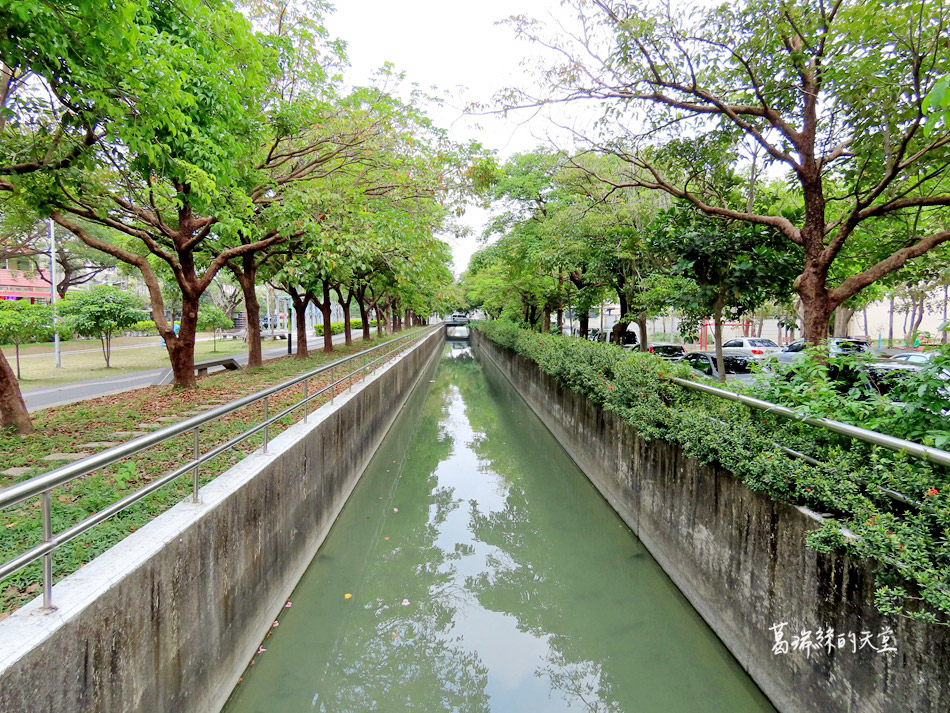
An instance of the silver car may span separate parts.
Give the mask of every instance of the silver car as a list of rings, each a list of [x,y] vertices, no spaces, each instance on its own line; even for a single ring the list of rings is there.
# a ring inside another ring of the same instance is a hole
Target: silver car
[[[828,340],[829,354],[833,356],[844,354],[869,354],[872,350],[869,342],[862,340],[847,338],[832,338]],[[789,364],[804,356],[807,344],[804,340],[797,340],[771,355],[771,358],[781,364]]]

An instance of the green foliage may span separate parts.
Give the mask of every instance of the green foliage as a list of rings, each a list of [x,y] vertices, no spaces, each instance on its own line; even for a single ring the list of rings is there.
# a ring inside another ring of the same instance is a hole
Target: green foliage
[[[143,333],[150,336],[159,334],[158,333],[157,327],[154,321],[150,320],[140,320],[130,326],[131,331],[138,333]]]
[[[646,439],[660,439],[678,445],[685,454],[705,463],[716,463],[729,470],[751,488],[784,502],[805,505],[832,518],[808,537],[807,544],[823,552],[842,548],[852,555],[878,562],[878,593],[875,601],[882,610],[932,621],[950,621],[950,476],[946,469],[913,460],[892,451],[848,440],[829,432],[680,387],[670,381],[670,377],[694,378],[689,367],[640,353],[627,353],[618,347],[560,336],[531,333],[505,321],[471,323],[489,339],[536,362],[543,372],[606,409],[618,413]],[[773,379],[761,394],[800,407],[809,404],[809,413],[851,418],[865,426],[869,406],[849,403],[855,397],[820,374],[827,366],[818,359],[797,365],[791,380]],[[872,399],[883,429],[885,416],[894,428],[900,428],[902,408]],[[816,466],[792,457],[778,447],[780,443],[819,461]],[[909,505],[892,497],[893,492],[901,493]],[[932,403],[922,394],[920,408]],[[935,424],[940,414],[931,414]]]
[[[74,331],[83,336],[95,337],[100,339],[107,367],[109,366],[111,349],[111,338],[115,333],[130,327],[140,321],[143,314],[140,299],[117,288],[103,286],[74,294],[61,304],[61,311],[67,316],[68,322]]]
[[[15,344],[16,350],[17,379],[20,379],[19,345],[42,339],[51,335],[52,311],[48,305],[30,304],[28,300],[0,300],[0,343]]]
[[[331,334],[335,335],[344,333],[345,329],[345,322],[334,322],[330,324],[331,328]],[[324,325],[322,323],[314,325],[315,336],[324,336]],[[363,325],[361,321],[358,320],[351,322],[351,329],[355,331],[362,329]],[[369,320],[370,327],[377,327],[377,320]]]

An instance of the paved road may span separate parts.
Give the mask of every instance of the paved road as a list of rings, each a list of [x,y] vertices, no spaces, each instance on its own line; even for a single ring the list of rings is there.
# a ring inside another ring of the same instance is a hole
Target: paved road
[[[62,405],[96,397],[113,394],[153,385],[166,368],[161,368],[87,381],[66,384],[21,392],[27,407],[30,412],[49,407]],[[281,346],[263,349],[263,359],[269,359],[287,354],[286,341]],[[322,336],[308,339],[308,347],[312,349],[322,347],[323,343]],[[241,364],[246,364],[248,357],[246,353],[232,356]],[[346,335],[340,334],[333,337],[334,344],[342,343]],[[221,370],[220,366],[209,371]]]

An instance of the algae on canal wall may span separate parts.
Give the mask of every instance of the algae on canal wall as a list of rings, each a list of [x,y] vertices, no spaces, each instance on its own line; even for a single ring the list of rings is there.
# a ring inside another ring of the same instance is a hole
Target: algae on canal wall
[[[473,336],[477,357],[501,370],[770,699],[782,713],[946,713],[950,708],[950,629],[900,617],[885,617],[873,606],[874,572],[870,563],[839,554],[820,553],[805,547],[805,535],[819,525],[817,515],[750,490],[726,470],[685,457],[670,443],[641,440],[633,427],[556,382],[526,358],[498,346],[476,331]],[[803,645],[805,633],[813,646]]]

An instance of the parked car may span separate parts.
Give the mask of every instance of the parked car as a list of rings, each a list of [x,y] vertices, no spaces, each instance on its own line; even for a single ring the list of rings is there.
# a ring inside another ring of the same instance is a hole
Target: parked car
[[[647,345],[648,352],[664,359],[673,360],[682,360],[686,355],[686,351],[684,347],[675,343],[659,342],[652,342]]]
[[[869,342],[862,340],[847,338],[833,338],[828,340],[829,354],[833,356],[844,354],[858,354],[871,352],[871,346]],[[795,341],[778,351],[768,357],[781,364],[790,364],[804,355],[807,344],[804,339]]]
[[[933,352],[902,352],[890,356],[890,359],[896,361],[902,361],[907,363],[920,364],[925,364],[930,362],[933,356]]]
[[[723,360],[727,379],[731,377],[736,379],[745,380],[751,379],[753,375],[753,366],[756,362],[756,358],[749,352],[743,353],[736,350],[727,354],[723,353]],[[715,351],[701,351],[687,354],[683,360],[697,371],[710,378],[717,379],[719,373],[717,367]]]
[[[781,351],[781,347],[770,339],[754,337],[742,337],[730,339],[723,344],[723,349],[733,349],[737,348],[749,351],[756,357],[763,358],[768,355]]]

